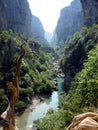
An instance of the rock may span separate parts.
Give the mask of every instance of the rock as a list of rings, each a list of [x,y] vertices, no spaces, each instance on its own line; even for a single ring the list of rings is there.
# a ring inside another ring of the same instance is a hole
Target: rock
[[[45,100],[43,97],[40,97],[40,100],[41,102]]]
[[[48,44],[48,42],[45,38],[45,32],[42,24],[39,18],[33,15],[32,18],[31,26],[32,30],[32,35],[35,39],[37,41],[38,41],[43,44]],[[36,37],[37,37],[38,38],[36,38]]]
[[[74,119],[73,119],[71,124],[70,125],[66,130],[98,130],[98,114],[96,113],[90,112],[86,112],[88,113],[84,113],[74,117]]]
[[[55,89],[57,87],[53,82],[53,87],[51,88]]]
[[[58,91],[58,89],[56,85],[54,85],[53,88],[53,90]]]
[[[84,24],[87,26],[92,26],[94,24],[98,24],[98,0],[80,0],[82,4],[83,11],[84,17]]]
[[[58,42],[62,40],[64,41],[68,40],[66,39],[71,36],[76,32],[81,30],[83,23],[83,14],[81,5],[80,0],[74,0],[71,4],[71,5],[66,7],[62,9],[60,15],[56,28],[55,33],[56,31]]]
[[[57,81],[53,81],[53,84],[57,86]]]
[[[0,30],[8,29],[12,29],[15,32],[21,33],[27,36],[30,36],[31,34],[31,21],[32,16],[31,12],[29,8],[29,4],[28,4],[27,0],[20,0],[22,1],[18,0],[0,0]]]
[[[29,5],[27,1],[28,0],[0,0],[0,30],[9,30],[9,29],[13,30],[13,32],[21,34],[27,37],[40,37],[36,39],[38,41],[44,44],[48,44],[47,39],[46,41],[44,34],[45,36],[45,32],[42,25],[41,21],[35,16],[31,14],[31,9],[30,11]]]
[[[19,130],[17,126],[16,125],[15,130]]]

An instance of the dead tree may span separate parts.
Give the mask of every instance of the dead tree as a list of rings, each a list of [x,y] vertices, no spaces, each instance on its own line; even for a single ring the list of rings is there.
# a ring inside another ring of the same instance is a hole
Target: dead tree
[[[5,121],[5,123],[3,127],[3,130],[18,130],[16,127],[15,123],[14,110],[16,102],[19,96],[19,84],[20,70],[23,56],[24,57],[26,53],[26,52],[22,45],[21,44],[21,48],[23,52],[22,53],[19,57],[18,61],[17,62],[16,69],[14,77],[13,82],[11,82],[7,83],[7,86],[11,89],[12,93],[11,91],[11,97],[9,103],[8,101],[8,106],[6,110],[4,110],[6,111],[2,113],[1,118],[3,118]]]

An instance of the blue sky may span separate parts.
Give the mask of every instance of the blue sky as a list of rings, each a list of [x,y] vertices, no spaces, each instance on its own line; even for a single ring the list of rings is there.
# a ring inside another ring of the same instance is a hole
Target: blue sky
[[[45,31],[51,32],[51,34],[54,30],[56,26],[57,22],[58,19],[60,14],[60,10],[64,7],[70,5],[70,3],[74,0],[28,0],[29,4],[32,14],[38,17],[39,17],[39,18],[41,21],[43,25]]]

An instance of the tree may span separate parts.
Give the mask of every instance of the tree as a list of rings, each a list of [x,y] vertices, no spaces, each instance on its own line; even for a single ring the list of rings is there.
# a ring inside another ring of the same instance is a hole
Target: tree
[[[19,84],[20,70],[21,65],[22,61],[22,58],[25,56],[26,52],[22,45],[21,44],[21,48],[23,52],[19,57],[16,67],[16,69],[14,77],[13,82],[11,82],[7,83],[7,85],[12,91],[10,101],[7,102],[9,103],[7,109],[6,108],[5,112],[3,112],[1,116],[5,121],[5,123],[3,127],[3,130],[17,130],[17,129],[15,125],[14,110],[16,102],[19,96]]]

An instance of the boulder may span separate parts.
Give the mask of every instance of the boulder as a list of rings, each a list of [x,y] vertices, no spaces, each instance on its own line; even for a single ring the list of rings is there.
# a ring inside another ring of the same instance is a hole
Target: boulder
[[[72,121],[72,122],[66,130],[98,130],[98,114],[96,113],[91,112],[87,112],[87,113],[80,114],[77,116],[75,116],[73,120]]]

